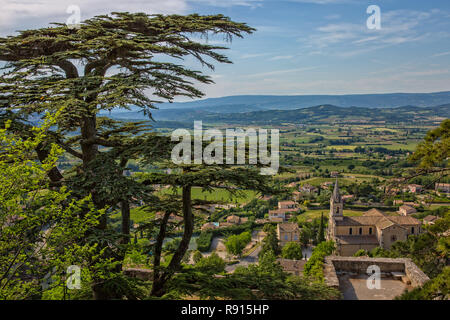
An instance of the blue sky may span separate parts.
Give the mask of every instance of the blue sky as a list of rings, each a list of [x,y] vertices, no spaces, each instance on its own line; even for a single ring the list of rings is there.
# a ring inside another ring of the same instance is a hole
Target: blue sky
[[[0,14],[0,33],[4,35],[19,29],[45,26],[48,21],[63,21],[67,15],[65,11],[69,4],[80,5],[82,18],[111,11],[137,11],[185,14],[195,12],[202,14],[222,13],[237,21],[245,22],[259,30],[254,34],[227,44],[230,48],[227,53],[235,64],[229,65],[217,65],[215,72],[203,70],[213,76],[216,85],[201,86],[207,97],[247,94],[331,94],[450,91],[450,0],[413,1],[399,0],[358,1],[354,0],[151,0],[118,1],[114,0],[59,0],[20,0],[0,0],[3,10]],[[381,30],[369,30],[365,24],[369,15],[365,12],[369,5],[378,5],[381,9]],[[201,65],[187,59],[186,64],[201,70]],[[224,43],[222,38],[212,38],[210,43]]]

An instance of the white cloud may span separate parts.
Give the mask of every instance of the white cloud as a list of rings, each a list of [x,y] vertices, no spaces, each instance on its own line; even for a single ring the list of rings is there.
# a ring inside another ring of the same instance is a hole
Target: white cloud
[[[317,67],[304,67],[300,68],[295,68],[283,70],[270,71],[270,72],[257,73],[244,76],[244,77],[249,78],[258,78],[270,76],[286,74],[291,73],[295,73],[300,72],[313,70],[319,68]]]
[[[242,6],[250,7],[254,8],[259,7],[262,5],[263,0],[189,0],[190,2],[195,3],[202,5],[207,5],[217,7],[223,7]]]
[[[145,12],[150,14],[155,13],[182,13],[186,11],[188,7],[186,0],[130,0],[124,1],[102,0],[4,0],[0,0],[0,30],[12,30],[34,27],[41,27],[46,26],[51,22],[65,22],[70,15],[66,11],[69,6],[74,5],[78,6],[81,11],[81,20],[100,14],[106,14],[114,11]]]
[[[432,57],[439,57],[443,56],[450,55],[450,51],[446,52],[439,53],[432,55]]]
[[[336,4],[349,3],[353,3],[356,1],[352,0],[289,0],[287,1],[294,2],[302,3],[321,4]]]
[[[70,15],[66,11],[69,6],[74,5],[79,7],[81,11],[81,20],[87,19],[100,14],[107,14],[114,11],[125,12],[144,12],[150,14],[160,13],[165,14],[182,14],[187,13],[191,5],[207,5],[224,8],[234,6],[240,6],[255,7],[260,6],[263,0],[124,0],[28,0],[0,0],[0,33],[2,34],[25,29],[48,26],[52,22],[66,22]]]
[[[248,59],[261,57],[266,56],[269,54],[267,53],[249,53],[247,54],[243,54],[239,57],[242,59]]]
[[[289,60],[293,58],[295,56],[289,55],[281,55],[279,56],[275,56],[269,59],[269,61],[288,60]]]
[[[366,27],[365,20],[360,23],[331,23],[318,27],[315,32],[305,39],[298,39],[313,51],[325,54],[329,53],[347,57],[391,46],[425,40],[431,37],[442,37],[446,35],[436,33],[430,34],[423,25],[432,24],[435,18],[443,13],[439,10],[434,9],[429,11],[399,10],[387,11],[381,13],[381,30],[370,30]]]

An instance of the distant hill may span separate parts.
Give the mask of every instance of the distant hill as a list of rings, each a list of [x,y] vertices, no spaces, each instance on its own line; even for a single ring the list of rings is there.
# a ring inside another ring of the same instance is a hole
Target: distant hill
[[[258,95],[252,95],[232,96],[217,98],[213,98],[181,103],[165,103],[157,106],[161,109],[201,109],[205,111],[220,113],[231,113],[246,112],[262,110],[291,110],[305,108],[317,105],[334,105],[344,107],[350,107],[354,106],[368,108],[392,108],[409,105],[413,106],[424,107],[435,106],[450,103],[450,92],[438,92],[434,93],[403,93],[381,94],[330,95],[308,95],[286,96]]]
[[[430,123],[439,122],[446,118],[450,118],[450,103],[433,107],[428,107],[406,106],[395,108],[386,108],[378,109],[363,107],[343,107],[331,105],[324,105],[292,110],[264,110],[248,112],[234,113],[216,113],[199,109],[188,108],[184,109],[156,110],[153,115],[154,119],[158,121],[165,121],[168,125],[170,122],[189,123],[191,127],[194,120],[201,120],[207,123],[221,123],[246,125],[255,124],[271,124],[292,123],[303,124],[326,123],[371,123],[375,122],[396,123],[406,122],[415,123]],[[115,118],[125,120],[143,120],[142,113],[132,112],[124,112],[111,115]]]

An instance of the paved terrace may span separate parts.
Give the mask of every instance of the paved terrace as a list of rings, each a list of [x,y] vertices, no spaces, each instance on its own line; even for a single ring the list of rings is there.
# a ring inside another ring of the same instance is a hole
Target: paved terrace
[[[352,257],[330,256],[325,258],[324,273],[327,285],[339,289],[343,294],[345,300],[390,300],[401,294],[406,289],[410,290],[416,287],[421,286],[430,279],[409,259],[405,258],[394,259],[386,258]],[[372,265],[376,265],[380,268],[381,274],[381,289],[368,289],[366,281],[369,276],[367,273],[367,268]]]

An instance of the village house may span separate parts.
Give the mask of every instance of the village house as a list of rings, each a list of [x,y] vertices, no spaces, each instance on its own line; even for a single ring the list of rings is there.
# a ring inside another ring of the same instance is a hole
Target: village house
[[[439,217],[433,215],[429,215],[423,218],[423,223],[426,225],[434,225],[435,223],[439,218]]]
[[[293,201],[281,201],[279,202],[278,203],[278,208],[281,209],[296,209],[296,203]]]
[[[264,201],[270,201],[268,200],[272,199],[273,196],[263,196],[259,198]]]
[[[232,216],[228,216],[226,219],[227,222],[232,224],[237,225],[245,223],[249,220],[248,219],[247,217],[240,217],[236,215],[230,215]]]
[[[300,230],[297,223],[281,223],[277,225],[277,235],[280,242],[280,246],[282,247],[288,243],[289,242],[295,242],[300,243]]]
[[[413,207],[409,205],[402,205],[399,209],[399,214],[403,216],[407,216],[413,214],[417,212],[417,210]]]
[[[299,173],[298,177],[300,178],[298,179],[303,179],[311,177],[311,173],[305,172],[301,173]]]
[[[337,178],[339,176],[339,172],[335,171],[332,171],[330,175],[332,178]]]
[[[296,276],[301,276],[303,273],[305,263],[306,265],[307,260],[296,260],[280,258],[277,261],[283,269],[284,271],[292,274]]]
[[[299,189],[300,192],[311,194],[312,193],[316,193],[318,190],[318,188],[308,184],[306,184],[302,186]]]
[[[322,189],[328,190],[331,185],[332,187],[333,183],[334,182],[329,181],[321,183],[321,185],[320,185]]]
[[[327,240],[333,240],[336,244],[338,255],[346,256],[350,256],[361,249],[369,251],[377,247],[389,249],[395,241],[405,241],[409,235],[416,235],[422,232],[420,221],[410,216],[390,216],[376,209],[372,209],[366,212],[361,216],[344,216],[343,209],[343,201],[339,191],[338,182],[336,179],[334,190],[330,200],[330,210],[327,234]]]
[[[172,213],[169,217],[168,222],[175,223],[179,223],[179,222],[183,221],[183,217],[176,215]],[[162,212],[156,212],[155,217],[156,220],[162,219],[164,217],[164,213]]]
[[[284,209],[279,209],[277,210],[269,210],[269,221],[274,222],[281,222],[285,221],[286,218],[285,213],[286,215],[286,210]]]
[[[208,223],[203,224],[201,228],[201,231],[211,230],[218,229],[219,227],[219,223],[212,222],[208,222]]]
[[[297,207],[296,202],[292,201],[281,201],[279,202],[278,203],[278,209],[274,210],[269,210],[269,220],[272,222],[282,222],[286,220],[287,218],[286,214],[290,212],[294,212],[297,211]]]
[[[286,187],[291,188],[296,188],[298,183],[297,182],[293,182],[288,184],[287,183]]]
[[[266,236],[268,234],[262,230],[260,230],[254,235],[254,239],[256,239],[256,242],[262,242]]]
[[[446,193],[450,193],[450,183],[436,183],[435,186],[435,191]]]
[[[293,191],[292,194],[292,199],[295,201],[299,201],[301,198],[301,193],[298,191]]]
[[[350,200],[354,198],[354,195],[344,195],[343,194],[342,199],[345,203],[346,200]]]
[[[402,204],[407,205],[412,207],[416,207],[421,206],[417,203],[413,202],[405,202]]]
[[[415,184],[411,184],[407,186],[407,187],[409,191],[409,192],[414,193],[418,193],[422,192],[423,188],[421,185]]]

